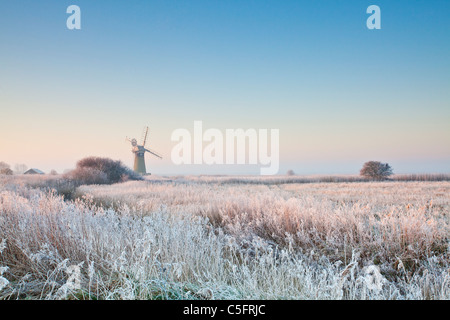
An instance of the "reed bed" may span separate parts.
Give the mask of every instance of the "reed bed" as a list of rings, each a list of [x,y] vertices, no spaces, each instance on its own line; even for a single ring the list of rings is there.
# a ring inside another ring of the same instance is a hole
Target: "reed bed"
[[[54,190],[45,190],[43,178],[38,178],[41,188],[29,187],[33,183],[0,180],[0,297],[6,299],[450,299],[449,231],[450,183],[445,181],[427,182],[335,182],[269,184],[232,182],[216,183],[207,178],[152,178],[148,180],[100,186],[94,185],[77,187],[75,200],[66,200]]]

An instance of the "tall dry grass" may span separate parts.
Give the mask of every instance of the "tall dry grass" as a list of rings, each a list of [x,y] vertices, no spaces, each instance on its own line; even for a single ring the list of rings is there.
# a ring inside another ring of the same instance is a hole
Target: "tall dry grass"
[[[108,186],[83,186],[78,189],[79,200],[66,201],[59,195],[13,184],[0,186],[0,296],[5,299],[27,298],[48,299],[450,299],[448,236],[449,183],[337,183],[268,185],[219,184],[188,181],[169,181],[152,177],[152,181],[131,182]]]
[[[343,297],[345,279],[341,275],[338,267],[325,260],[321,268],[310,268],[307,258],[288,250],[277,250],[269,246],[261,239],[254,239],[253,246],[256,251],[251,253],[239,247],[234,239],[220,232],[214,232],[205,219],[191,215],[173,215],[163,211],[157,211],[145,216],[136,216],[133,212],[105,210],[83,202],[66,203],[60,196],[33,191],[22,190],[22,195],[8,191],[0,192],[0,199],[2,251],[0,257],[2,287],[0,293],[3,299],[31,298],[42,299],[275,299],[338,299]],[[375,292],[381,296],[396,297],[400,294],[376,288]]]
[[[318,183],[334,183],[357,182],[370,182],[374,180],[360,175],[349,174],[345,175],[341,174],[342,175],[276,175],[270,176],[240,175],[236,176],[222,175],[203,175],[185,176],[147,177],[148,180],[158,181],[162,180],[176,182],[197,182],[215,184],[257,184],[270,185],[289,184]],[[450,181],[450,174],[394,174],[384,181],[402,182],[411,181],[426,181],[430,182],[443,181]]]
[[[78,189],[78,193],[92,195],[99,204],[109,207],[131,206],[135,212],[151,212],[163,206],[172,213],[186,212],[208,218],[214,226],[219,227],[243,243],[257,236],[278,245],[286,246],[288,238],[292,240],[296,247],[305,251],[315,250],[319,255],[325,255],[333,261],[349,261],[353,250],[360,251],[362,262],[379,264],[386,273],[395,276],[398,264],[402,261],[408,271],[420,270],[421,262],[434,255],[442,259],[448,259],[448,249],[450,193],[450,184],[446,182],[420,183],[393,183],[389,182],[316,184],[256,185],[196,183],[154,182],[139,182],[105,187],[99,186],[84,186]]]

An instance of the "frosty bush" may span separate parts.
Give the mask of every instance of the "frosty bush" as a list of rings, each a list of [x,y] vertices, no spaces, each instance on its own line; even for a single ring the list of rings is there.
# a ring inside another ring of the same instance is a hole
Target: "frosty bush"
[[[13,171],[9,168],[2,168],[4,169],[0,169],[0,175],[13,175]]]
[[[67,178],[77,181],[81,184],[109,184],[121,182],[129,180],[142,180],[141,176],[140,176],[133,171],[122,164],[121,161],[116,161],[108,158],[92,157],[88,157],[78,161],[75,169],[64,176]]]

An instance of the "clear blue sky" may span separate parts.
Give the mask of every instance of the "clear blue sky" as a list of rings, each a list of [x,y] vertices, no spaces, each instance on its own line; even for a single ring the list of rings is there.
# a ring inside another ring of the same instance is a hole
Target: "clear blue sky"
[[[170,162],[171,132],[179,127],[192,130],[193,120],[202,120],[206,128],[276,128],[280,130],[280,174],[291,168],[298,173],[357,173],[365,160],[377,160],[391,163],[395,172],[450,172],[450,1],[350,1],[248,1],[198,1],[22,1],[0,0],[0,159],[11,164],[22,163],[48,171],[53,168],[59,171],[72,167],[82,157],[91,155],[108,156],[132,166],[133,157],[124,136],[140,137],[144,125],[150,125],[150,147],[163,154],[164,160],[147,157],[147,165],[152,173],[258,173],[257,166],[236,167],[176,166]],[[81,30],[68,30],[66,7],[76,3],[81,9]],[[366,8],[374,3],[381,8],[381,30],[368,30]]]

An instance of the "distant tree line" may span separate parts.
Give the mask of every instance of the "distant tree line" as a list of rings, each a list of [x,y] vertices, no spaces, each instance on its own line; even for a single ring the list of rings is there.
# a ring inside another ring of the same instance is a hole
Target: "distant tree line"
[[[25,172],[28,169],[26,165],[24,164],[16,164],[14,167],[14,172],[10,167],[10,165],[5,162],[1,161],[0,164],[0,174],[7,175],[11,175],[15,173],[17,174],[21,174]]]

